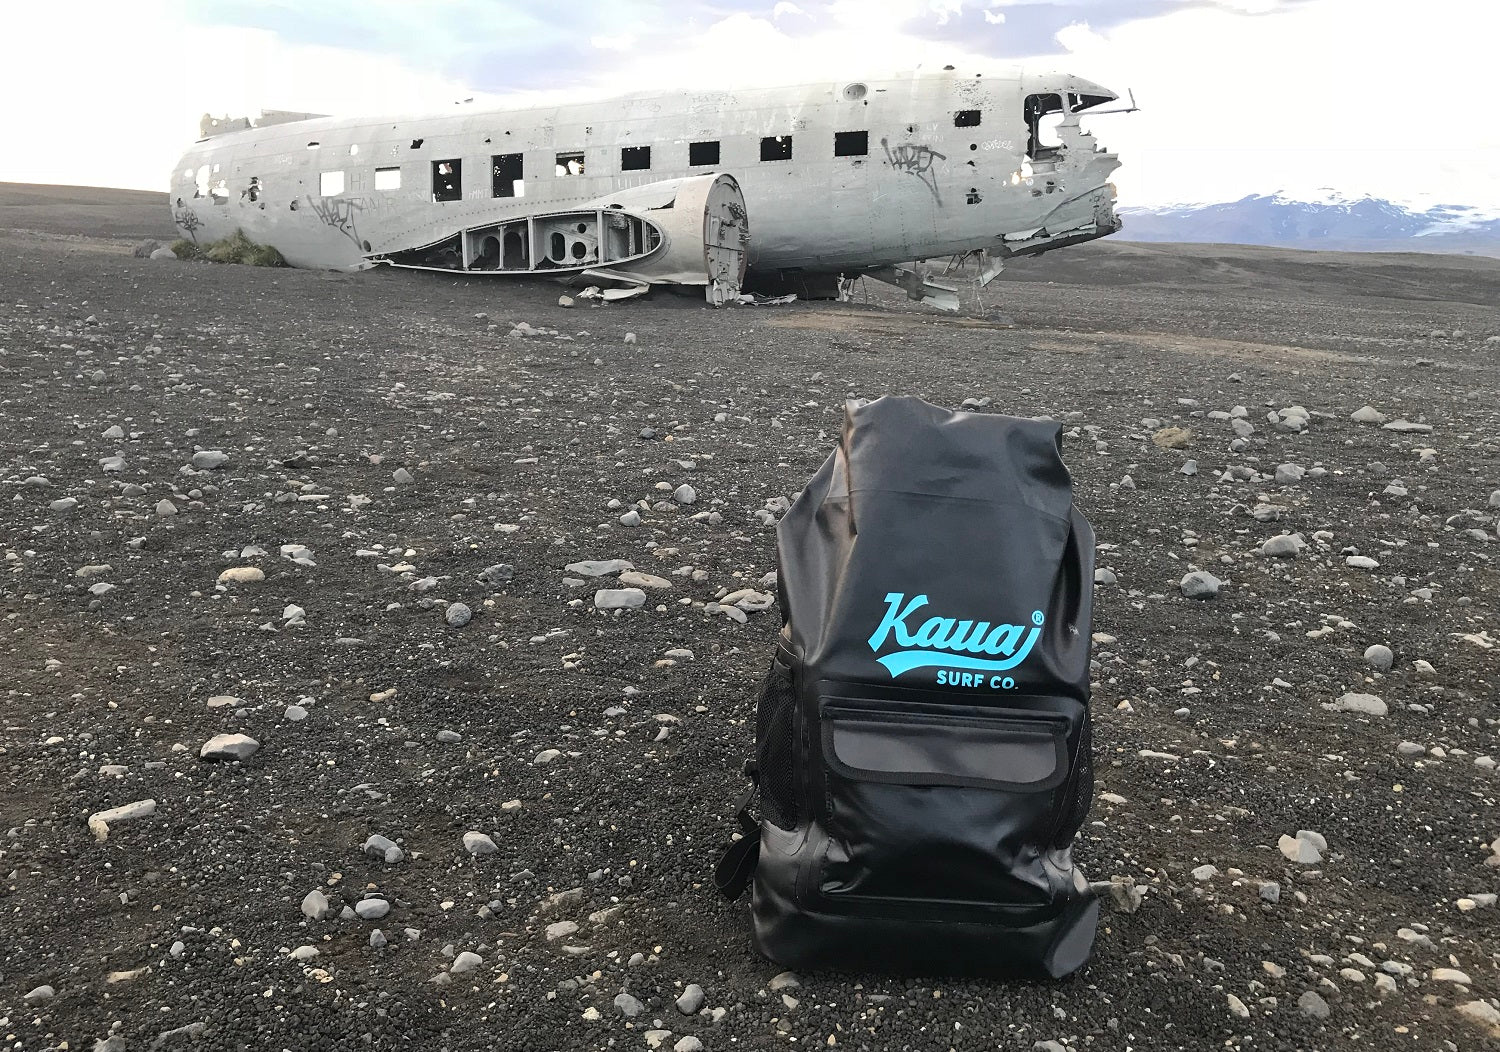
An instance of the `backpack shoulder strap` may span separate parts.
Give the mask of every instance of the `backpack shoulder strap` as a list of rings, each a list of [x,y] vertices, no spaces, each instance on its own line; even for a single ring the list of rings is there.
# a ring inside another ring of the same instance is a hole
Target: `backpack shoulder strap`
[[[730,843],[723,852],[715,868],[714,882],[720,893],[730,902],[738,899],[750,882],[757,864],[760,846],[759,823],[751,816],[750,811],[758,792],[758,771],[754,760],[745,762],[744,772],[751,783],[736,804],[736,818],[742,837]]]

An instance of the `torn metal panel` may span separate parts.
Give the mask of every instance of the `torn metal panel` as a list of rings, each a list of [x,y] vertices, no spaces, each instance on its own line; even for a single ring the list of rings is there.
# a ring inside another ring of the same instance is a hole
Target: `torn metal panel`
[[[866,272],[866,276],[901,288],[906,291],[908,298],[942,310],[955,312],[960,309],[959,286],[933,279],[927,267],[899,266],[873,269]]]

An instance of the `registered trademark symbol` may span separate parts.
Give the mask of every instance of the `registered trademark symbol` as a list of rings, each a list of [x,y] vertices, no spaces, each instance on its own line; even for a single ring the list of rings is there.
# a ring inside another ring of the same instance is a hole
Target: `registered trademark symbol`
[[[1033,625],[1040,626],[1044,623],[1045,618],[1043,612],[1039,610],[1037,610],[1032,613],[1031,618]]]

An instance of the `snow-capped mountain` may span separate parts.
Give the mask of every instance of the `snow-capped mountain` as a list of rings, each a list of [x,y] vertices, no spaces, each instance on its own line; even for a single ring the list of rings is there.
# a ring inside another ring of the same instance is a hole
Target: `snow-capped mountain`
[[[1178,204],[1144,208],[1120,208],[1126,226],[1118,236],[1123,240],[1257,244],[1301,249],[1444,252],[1500,256],[1500,208],[1485,208],[1412,199],[1401,203],[1368,196],[1353,197],[1325,189],[1306,194],[1281,193],[1248,196],[1237,201],[1206,204]]]

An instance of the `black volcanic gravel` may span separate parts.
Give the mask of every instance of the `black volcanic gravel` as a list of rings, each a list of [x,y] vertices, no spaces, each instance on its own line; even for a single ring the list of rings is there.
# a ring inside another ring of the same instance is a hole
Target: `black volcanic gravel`
[[[706,1049],[1205,1049],[1486,1048],[1500,1033],[1478,1019],[1500,993],[1500,823],[1495,807],[1500,669],[1496,524],[1500,485],[1500,262],[1438,257],[1342,257],[1207,246],[1097,245],[1013,266],[980,313],[940,317],[872,284],[859,303],[713,310],[670,294],[614,307],[560,309],[556,285],[453,280],[385,271],[352,276],[132,259],[120,243],[0,229],[0,1013],[3,1049],[670,1049],[692,1036]],[[753,695],[780,620],[776,608],[736,621],[713,604],[775,570],[772,517],[830,451],[846,397],[886,393],[1062,421],[1079,500],[1117,582],[1097,588],[1095,735],[1100,797],[1076,850],[1092,880],[1117,882],[1086,971],[1054,986],[816,973],[785,989],[749,945],[747,904],[720,902],[709,883],[754,732]],[[570,562],[619,558],[670,582],[640,609],[603,614]],[[200,761],[200,746],[219,733],[247,733],[261,748],[240,764]],[[1304,829],[1328,840],[1322,863],[1288,862],[1277,839]],[[91,833],[90,814],[149,798],[156,812]],[[1177,582],[1200,567],[1226,582],[1211,601],[1184,599]],[[1404,433],[1350,420],[1364,404],[1432,430]],[[1263,558],[1258,545],[1284,531],[1308,542],[1296,558]],[[374,894],[390,903],[381,920],[340,919],[340,910]],[[1348,692],[1383,698],[1383,717],[1332,708]],[[700,1015],[682,1016],[673,1003],[692,982],[706,992]],[[402,847],[394,865],[362,851],[372,833]],[[1396,664],[1381,674],[1361,658],[1372,643],[1391,646]],[[462,841],[471,829],[493,837],[496,854],[471,858]],[[306,919],[300,904],[316,888],[332,903],[328,919]],[[1266,419],[1294,405],[1310,413],[1302,434]],[[1191,448],[1157,448],[1163,427],[1191,429]],[[223,468],[192,470],[195,450],[226,452]],[[262,582],[217,584],[232,567],[259,568]],[[1308,990],[1328,1003],[1326,1020],[1298,1008]],[[1236,405],[1255,431],[1233,452]],[[443,609],[461,601],[474,618],[454,629]],[[1309,469],[1297,483],[1274,481],[1282,463]],[[628,1019],[614,1000],[624,991],[644,1007]],[[306,546],[313,566],[283,556],[282,545]],[[671,493],[686,482],[699,496],[678,509]],[[483,963],[447,973],[466,950]]]

